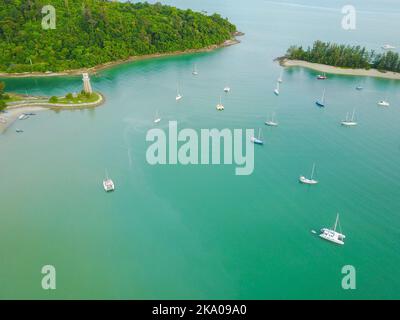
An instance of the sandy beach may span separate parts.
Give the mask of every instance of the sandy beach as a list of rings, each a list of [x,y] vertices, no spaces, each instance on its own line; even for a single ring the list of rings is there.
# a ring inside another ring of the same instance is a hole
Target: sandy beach
[[[49,110],[69,110],[76,109],[91,108],[99,106],[104,103],[105,97],[100,93],[98,93],[99,97],[97,101],[87,103],[73,104],[52,103],[31,101],[27,100],[19,104],[14,104],[6,108],[5,112],[0,114],[0,134],[2,133],[17,120],[19,116],[25,113],[33,113],[38,111]]]
[[[48,109],[41,107],[32,107],[26,106],[28,107],[23,107],[10,109],[6,109],[4,113],[0,113],[0,134],[2,133],[17,120],[19,116],[25,113],[33,113],[41,111],[48,110]]]
[[[375,69],[365,70],[367,69],[350,69],[335,67],[327,65],[312,63],[304,61],[298,60],[278,59],[281,66],[286,67],[302,67],[314,70],[321,72],[332,74],[344,75],[353,76],[363,76],[383,78],[387,79],[400,80],[400,73],[390,72],[382,72]]]
[[[118,65],[141,60],[163,57],[174,56],[188,54],[200,53],[213,51],[217,49],[232,46],[240,43],[240,41],[235,38],[226,41],[219,45],[213,45],[205,48],[199,49],[193,49],[184,51],[180,51],[168,53],[152,54],[140,56],[133,56],[123,60],[119,60],[98,65],[94,67],[90,68],[85,68],[72,70],[68,70],[60,72],[44,72],[46,73],[38,72],[10,73],[0,73],[0,78],[18,78],[41,77],[71,76],[79,76],[83,73],[95,74],[100,71],[111,68]],[[236,36],[240,36],[245,35],[241,33],[237,33]]]

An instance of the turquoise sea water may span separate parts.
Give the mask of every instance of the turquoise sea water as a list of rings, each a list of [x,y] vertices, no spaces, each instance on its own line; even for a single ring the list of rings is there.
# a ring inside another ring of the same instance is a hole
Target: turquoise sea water
[[[356,31],[341,30],[341,8],[348,2],[307,0],[291,2],[253,0],[249,1],[177,0],[163,3],[220,13],[235,23],[246,34],[239,45],[209,53],[161,58],[123,65],[103,72],[92,78],[94,88],[106,94],[107,104],[94,110],[63,112],[44,111],[17,125],[26,131],[21,136],[15,133],[16,124],[0,136],[0,298],[25,298],[220,299],[314,298],[322,299],[400,298],[400,230],[400,82],[371,78],[332,76],[325,82],[315,80],[316,72],[298,68],[285,71],[280,97],[274,97],[273,90],[281,69],[273,60],[293,44],[310,44],[316,39],[363,45],[374,50],[387,43],[399,46],[398,37],[400,9],[395,1],[351,1],[358,11]],[[162,118],[161,128],[167,128],[168,120],[177,120],[179,128],[262,128],[266,145],[255,149],[255,171],[251,176],[235,177],[234,166],[149,166],[146,161],[146,133],[152,126],[156,109]],[[9,91],[56,95],[81,89],[80,77],[38,79],[5,79]],[[343,231],[347,237],[342,248],[321,240],[309,231],[334,224],[336,212],[340,212]],[[41,268],[49,263],[57,269],[57,290],[48,292],[41,288]],[[357,290],[343,290],[341,268],[352,264],[357,270]],[[313,189],[297,183],[299,174],[309,174],[313,162],[317,162],[317,176],[321,183]],[[339,122],[356,107],[359,127],[342,129]],[[104,194],[101,184],[106,168],[118,188],[113,194]],[[233,91],[222,99],[226,110],[218,114],[214,108],[227,82]],[[263,123],[273,111],[281,125],[277,128],[266,128]],[[314,103],[326,87],[328,107],[319,110]],[[377,101],[386,98],[392,103],[386,110],[376,106]],[[178,81],[184,98],[179,104],[174,101]],[[190,74],[195,63],[199,71],[197,78]],[[356,85],[363,85],[364,91],[355,91]]]

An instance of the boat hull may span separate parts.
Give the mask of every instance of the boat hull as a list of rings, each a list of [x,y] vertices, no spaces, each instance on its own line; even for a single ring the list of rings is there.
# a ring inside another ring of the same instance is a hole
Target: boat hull
[[[333,238],[325,235],[326,234],[320,234],[319,237],[327,241],[340,245],[344,245],[344,242],[338,239]]]
[[[317,180],[309,179],[305,178],[307,177],[301,176],[300,175],[299,181],[300,183],[310,185],[314,185],[318,184],[318,181]]]
[[[357,122],[348,122],[344,121],[340,123],[342,124],[340,125],[348,127],[352,127],[357,125]]]

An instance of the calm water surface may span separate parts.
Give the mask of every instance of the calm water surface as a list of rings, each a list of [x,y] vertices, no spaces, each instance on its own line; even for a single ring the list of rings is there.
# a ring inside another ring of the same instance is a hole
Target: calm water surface
[[[400,169],[400,82],[369,78],[334,76],[323,82],[315,80],[316,73],[302,69],[285,70],[280,97],[275,97],[272,92],[281,68],[272,61],[293,44],[310,44],[316,39],[363,45],[374,50],[387,43],[399,46],[400,9],[397,1],[352,1],[358,11],[357,31],[341,30],[341,8],[348,2],[307,0],[291,2],[253,0],[249,1],[177,0],[162,3],[219,13],[231,19],[245,35],[239,45],[209,53],[155,59],[128,64],[105,71],[92,78],[93,86],[107,97],[107,103],[98,109],[55,113],[49,110],[18,124],[26,133],[17,135],[14,125],[0,137],[0,298],[80,298],[169,299],[236,298],[240,299],[293,298],[351,299],[356,298],[399,298],[400,280]],[[234,176],[234,166],[149,166],[146,161],[146,133],[152,127],[156,109],[162,118],[161,127],[166,129],[169,120],[177,120],[180,128],[262,128],[265,145],[255,149],[255,172],[249,177]],[[81,89],[80,77],[44,79],[5,79],[9,90],[24,93],[58,95]],[[321,240],[309,231],[334,224],[336,212],[340,212],[343,231],[347,236],[345,247],[337,247]],[[48,263],[57,268],[57,290],[48,292],[41,289],[41,268]],[[357,290],[347,291],[341,289],[341,267],[352,264],[357,269]],[[298,185],[299,174],[309,174],[313,162],[317,162],[317,176],[321,183],[314,188]],[[106,168],[118,186],[114,194],[105,194],[100,186]],[[339,123],[355,107],[357,111],[358,128],[342,128]],[[217,113],[214,108],[226,83],[232,87],[232,93],[223,97],[225,112]],[[263,123],[273,111],[281,125],[277,128],[266,128]],[[326,87],[327,107],[319,110],[314,103]],[[385,98],[392,102],[389,109],[378,108],[375,102]],[[184,98],[179,104],[174,101],[178,81]],[[199,71],[197,78],[190,74],[195,63]],[[366,88],[361,92],[354,90],[358,84]]]

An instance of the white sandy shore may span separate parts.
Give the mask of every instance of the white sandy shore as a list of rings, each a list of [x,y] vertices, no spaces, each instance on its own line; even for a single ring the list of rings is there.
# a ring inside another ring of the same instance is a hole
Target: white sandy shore
[[[312,63],[304,61],[299,60],[295,60],[281,59],[280,64],[285,67],[302,67],[326,73],[343,75],[354,76],[363,76],[384,78],[387,79],[400,80],[400,73],[390,72],[382,72],[375,69],[365,70],[367,69],[351,69],[335,67],[327,65],[321,64]]]
[[[10,109],[6,109],[4,113],[0,113],[0,133],[2,133],[17,120],[19,116],[25,113],[32,113],[42,111],[48,109],[41,107],[31,107],[27,106],[29,107],[23,107]]]
[[[96,107],[104,103],[105,99],[101,93],[98,93],[99,97],[98,101],[88,103],[74,104],[48,103],[46,102],[26,101],[20,104],[14,104],[6,108],[5,113],[0,113],[0,133],[4,132],[5,130],[17,120],[19,116],[25,113],[33,113],[37,111],[50,110],[48,109],[68,110],[80,108],[89,108]]]

